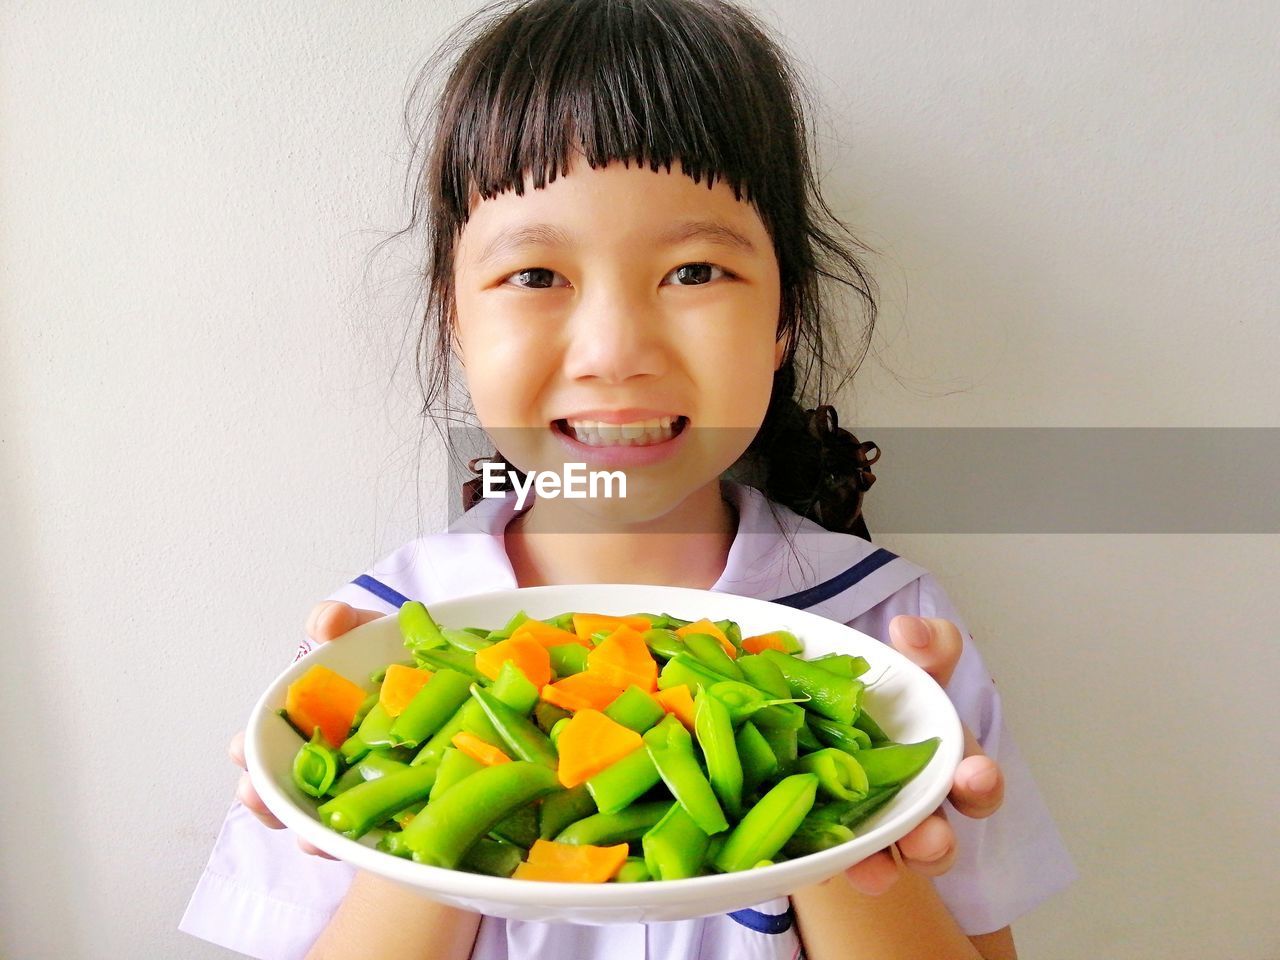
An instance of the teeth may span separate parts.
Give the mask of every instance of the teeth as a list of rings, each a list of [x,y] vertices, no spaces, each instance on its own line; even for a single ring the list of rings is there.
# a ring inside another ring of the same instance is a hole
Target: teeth
[[[635,446],[658,443],[671,439],[675,433],[673,426],[678,417],[666,416],[622,424],[612,424],[594,420],[567,420],[572,435],[582,443],[595,446],[608,446],[612,445]]]

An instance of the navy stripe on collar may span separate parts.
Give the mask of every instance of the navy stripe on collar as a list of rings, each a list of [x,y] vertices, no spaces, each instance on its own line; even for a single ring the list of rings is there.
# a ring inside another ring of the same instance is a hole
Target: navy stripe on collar
[[[786,913],[775,915],[768,914],[752,909],[744,909],[728,913],[727,916],[742,925],[758,933],[767,934],[781,934],[792,928],[794,916],[793,909],[788,908]]]
[[[879,548],[860,561],[837,576],[813,587],[772,601],[772,602],[801,609],[809,608],[843,592],[892,560],[897,559],[897,555],[883,548]]]
[[[398,609],[410,599],[392,588],[368,575],[362,575],[351,581],[355,585],[361,587],[380,599]]]

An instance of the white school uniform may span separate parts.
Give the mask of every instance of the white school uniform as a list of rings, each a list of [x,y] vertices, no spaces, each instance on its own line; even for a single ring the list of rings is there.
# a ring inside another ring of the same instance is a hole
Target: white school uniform
[[[962,720],[1002,768],[1006,781],[1005,802],[994,816],[981,820],[965,818],[947,802],[944,809],[958,839],[956,866],[933,884],[967,935],[998,930],[1076,880],[1076,872],[1029,771],[1005,729],[998,692],[958,614],[933,576],[921,567],[853,535],[833,533],[774,503],[781,525],[762,492],[727,480],[723,493],[737,508],[740,523],[723,574],[711,590],[773,600],[834,619],[888,643],[888,621],[900,614],[947,618],[959,625],[966,645],[947,691]],[[355,871],[348,864],[303,854],[288,831],[267,829],[236,801],[224,820],[209,860],[178,929],[261,960],[298,960],[306,954],[342,901]],[[802,954],[787,897],[732,913],[685,921],[595,926],[483,918],[473,952],[473,960],[532,960],[538,958],[633,960],[796,960]],[[410,542],[329,597],[358,607],[394,612],[407,597],[428,603],[518,586],[504,548],[503,531],[516,513],[514,492],[503,499],[482,500],[446,531]],[[797,562],[783,533],[794,539]],[[305,639],[297,656],[311,649]]]

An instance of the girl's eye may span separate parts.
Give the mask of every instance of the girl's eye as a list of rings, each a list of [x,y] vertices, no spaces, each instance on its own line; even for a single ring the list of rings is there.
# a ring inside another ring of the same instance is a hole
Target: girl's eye
[[[701,262],[685,264],[677,268],[667,275],[668,278],[675,278],[676,284],[685,286],[704,285],[716,278],[713,272],[718,270],[720,275],[727,275],[726,271],[722,268],[710,263]]]
[[[543,289],[555,286],[554,278],[558,276],[555,271],[545,268],[528,268],[512,274],[504,282],[515,281],[514,286],[530,289]]]

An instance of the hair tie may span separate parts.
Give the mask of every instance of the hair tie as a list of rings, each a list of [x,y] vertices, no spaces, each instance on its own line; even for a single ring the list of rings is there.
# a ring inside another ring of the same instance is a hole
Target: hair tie
[[[869,539],[861,512],[863,495],[874,483],[876,478],[870,467],[881,457],[880,447],[872,441],[860,442],[852,433],[838,426],[838,413],[832,405],[824,404],[805,412],[807,431],[819,443],[819,486],[823,492],[815,498],[814,508],[818,515],[816,519],[824,526],[837,522],[841,528]]]

